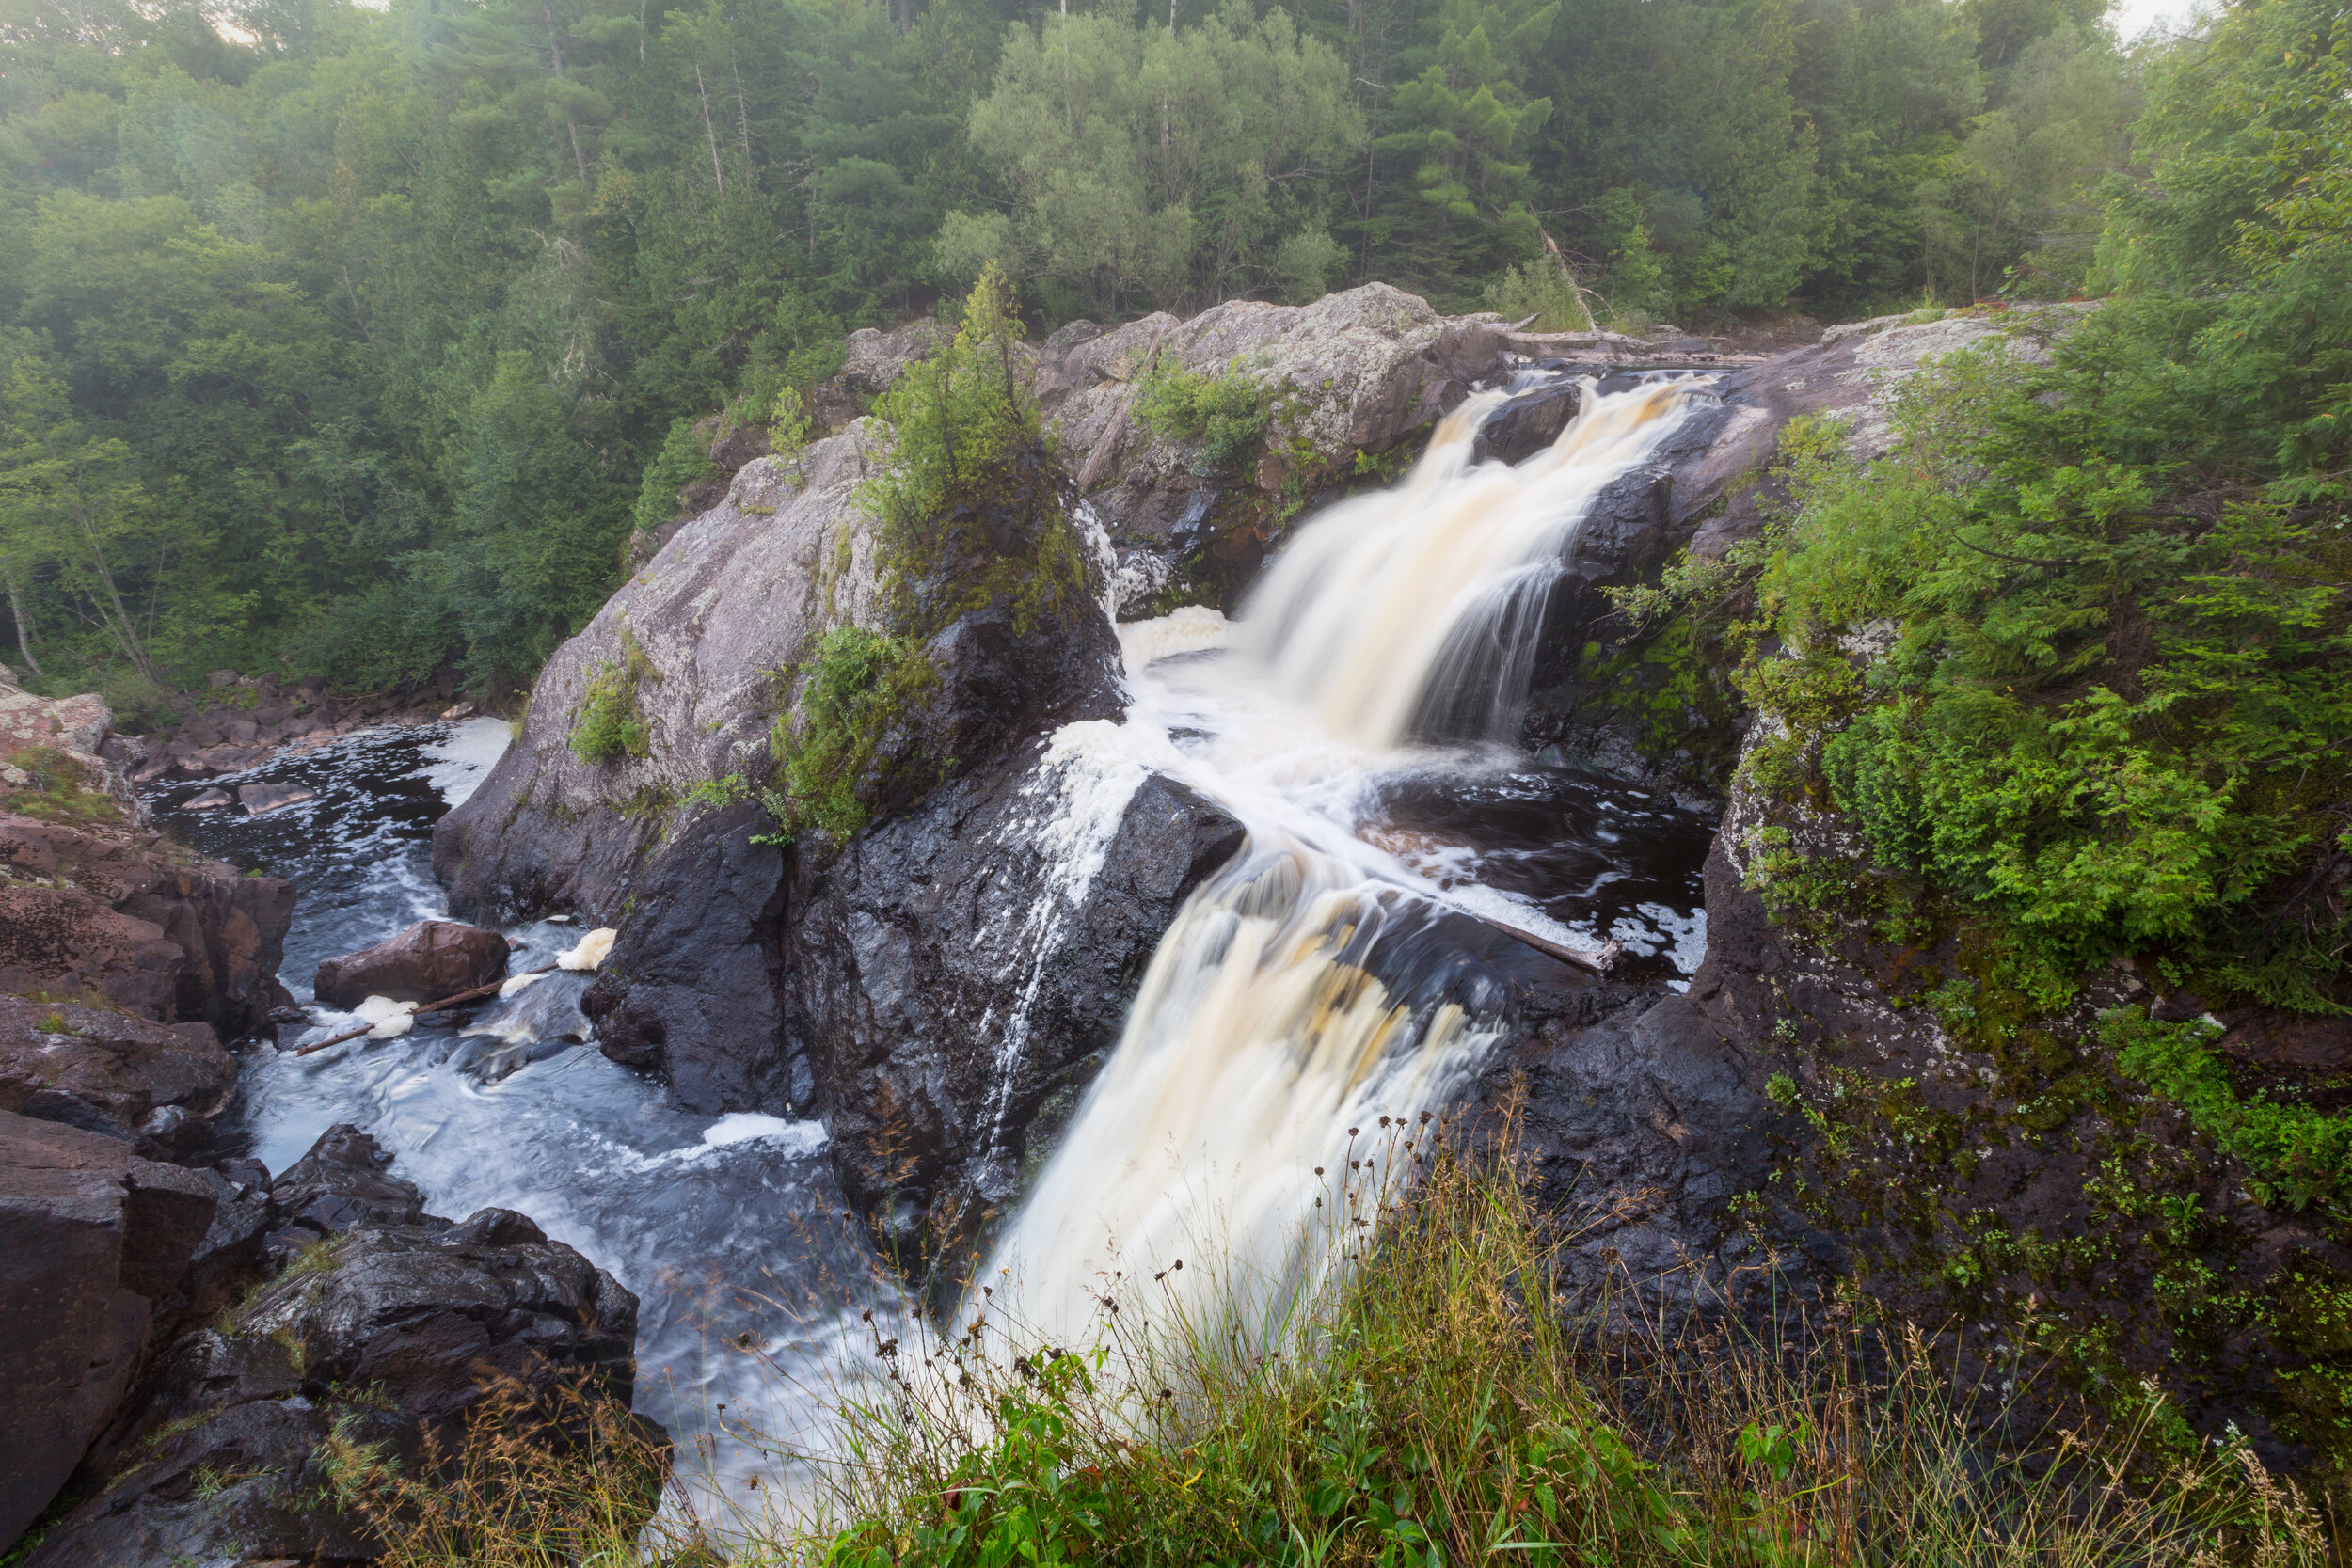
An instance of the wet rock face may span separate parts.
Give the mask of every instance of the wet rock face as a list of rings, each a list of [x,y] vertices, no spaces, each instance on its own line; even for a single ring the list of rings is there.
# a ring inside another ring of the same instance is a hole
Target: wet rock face
[[[168,1160],[192,1152],[208,1135],[211,1122],[233,1094],[236,1066],[208,1023],[161,1024],[102,1009],[0,996],[0,1110],[78,1128],[131,1144],[145,1157]]]
[[[1557,1009],[1531,1008],[1522,1037],[1486,1066],[1474,1101],[1490,1125],[1512,1106],[1518,1147],[1535,1180],[1536,1196],[1560,1228],[1564,1271],[1584,1300],[1614,1300],[1621,1319],[1671,1326],[1691,1314],[1734,1310],[1753,1319],[1803,1299],[1819,1277],[1800,1271],[1837,1256],[1831,1241],[1800,1225],[1789,1232],[1813,1249],[1788,1269],[1765,1272],[1726,1208],[1735,1197],[1763,1191],[1797,1120],[1764,1093],[1767,1072],[1736,1026],[1685,995],[1652,995],[1618,1006],[1595,1023]]]
[[[373,947],[320,962],[313,986],[318,1001],[342,1009],[355,1006],[371,995],[415,1003],[433,1002],[501,980],[507,973],[509,951],[505,938],[495,930],[451,922],[424,921]]]
[[[0,820],[0,991],[97,996],[140,1017],[165,1022],[202,1021],[231,1040],[262,1031],[283,992],[275,978],[295,896],[294,885],[277,878],[246,878],[229,865],[177,857],[152,834],[123,830],[73,829],[14,816]]]
[[[332,1129],[304,1160],[243,1203],[282,1228],[244,1291],[205,1312],[162,1349],[83,1465],[84,1499],[45,1536],[28,1561],[48,1568],[166,1568],[189,1561],[372,1560],[382,1547],[335,1505],[329,1438],[376,1445],[410,1468],[453,1449],[493,1379],[542,1392],[565,1376],[587,1375],[597,1397],[627,1403],[632,1384],[636,1299],[570,1247],[548,1240],[525,1215],[490,1208],[457,1225],[425,1214],[415,1187],[383,1174],[389,1158],[365,1135],[346,1126]],[[62,1461],[70,1470],[87,1436]]]
[[[66,1126],[0,1112],[0,1371],[10,1396],[0,1411],[0,1544],[10,1542],[44,1509],[109,1418],[137,1370],[156,1312],[179,1288],[213,1221],[218,1200],[211,1185],[193,1172],[139,1159],[125,1142]]]
[[[1550,446],[1578,412],[1582,400],[1582,388],[1575,380],[1564,380],[1517,395],[1488,416],[1479,428],[1473,443],[1473,462],[1498,461],[1514,465]]]
[[[797,911],[792,1020],[831,1125],[835,1165],[851,1201],[874,1222],[879,1239],[911,1274],[946,1253],[954,1260],[1017,1190],[1033,1124],[1048,1101],[1073,1099],[1115,1040],[1144,968],[1182,898],[1241,847],[1241,825],[1193,791],[1162,777],[1106,781],[1084,760],[1030,754],[1018,766],[948,785],[917,811],[862,834],[830,857],[797,856],[792,897]],[[1082,814],[1098,789],[1131,789],[1106,838],[1086,832]]]
[[[644,874],[626,963],[607,963],[582,1001],[605,1055],[627,1066],[663,1072],[678,1104],[701,1112],[761,1106],[781,1110],[807,1105],[811,1091],[806,1067],[787,1051],[783,999],[786,859],[776,847],[751,842],[773,831],[762,808],[745,800],[698,817],[680,832]]]

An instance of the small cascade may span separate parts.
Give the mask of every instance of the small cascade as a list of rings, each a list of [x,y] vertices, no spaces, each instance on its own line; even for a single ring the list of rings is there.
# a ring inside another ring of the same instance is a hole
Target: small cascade
[[[1121,628],[1133,698],[1130,743],[1232,812],[1250,830],[1249,848],[1195,893],[1159,943],[1119,1043],[1027,1200],[977,1277],[963,1314],[996,1314],[1014,1338],[1083,1344],[1106,1306],[1150,1289],[1203,1322],[1270,1333],[1287,1300],[1328,1268],[1344,1207],[1335,1196],[1368,1129],[1413,1119],[1444,1099],[1502,1033],[1502,990],[1477,963],[1461,961],[1460,908],[1502,904],[1515,925],[1574,940],[1505,895],[1433,879],[1429,835],[1401,829],[1388,816],[1401,776],[1491,767],[1488,754],[1417,742],[1427,715],[1473,712],[1474,721],[1441,731],[1497,739],[1517,724],[1549,597],[1576,531],[1605,486],[1645,459],[1708,394],[1703,378],[1677,376],[1607,392],[1586,384],[1582,410],[1549,450],[1517,467],[1470,462],[1475,430],[1502,395],[1477,397],[1443,421],[1422,461],[1400,486],[1327,509],[1276,561],[1234,626],[1203,610]]]
[[[1522,705],[1547,606],[1577,531],[1603,488],[1650,455],[1707,393],[1704,378],[1679,375],[1605,394],[1589,381],[1582,388],[1583,408],[1550,449],[1516,467],[1470,464],[1476,426],[1504,394],[1482,393],[1447,417],[1424,459],[1400,487],[1340,502],[1311,523],[1271,566],[1243,611],[1249,652],[1265,665],[1273,687],[1334,736],[1386,752],[1431,731],[1474,739],[1503,738]]]

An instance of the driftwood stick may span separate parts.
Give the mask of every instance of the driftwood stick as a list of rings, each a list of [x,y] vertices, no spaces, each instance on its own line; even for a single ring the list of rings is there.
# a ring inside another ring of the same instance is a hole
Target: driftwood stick
[[[1597,955],[1560,944],[1528,931],[1469,910],[1459,910],[1500,932],[1557,959],[1597,974],[1607,974],[1621,950],[1620,944],[1613,938]]]
[[[560,967],[559,963],[552,962],[525,973],[525,976],[509,976],[484,986],[476,987],[416,1008],[408,1016],[413,1018],[486,997],[500,990],[510,979],[551,973]],[[292,1053],[297,1056],[306,1056],[332,1046],[358,1038],[372,1032],[378,1024],[368,1024],[299,1048]]]

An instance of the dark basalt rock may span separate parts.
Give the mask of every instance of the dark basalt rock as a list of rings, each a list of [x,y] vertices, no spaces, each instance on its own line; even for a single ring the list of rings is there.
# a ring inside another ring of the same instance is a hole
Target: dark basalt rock
[[[216,1193],[197,1173],[139,1159],[127,1143],[72,1128],[0,1112],[0,1375],[10,1396],[0,1409],[0,1548],[12,1540],[43,1510],[110,1416],[138,1369],[157,1310],[180,1286],[214,1219]]]
[[[1565,380],[1518,394],[1486,419],[1473,440],[1472,455],[1475,462],[1500,461],[1514,465],[1552,445],[1581,406],[1581,389],[1577,380]]]
[[[321,1236],[362,1226],[405,1226],[425,1223],[421,1195],[412,1183],[388,1175],[392,1157],[373,1138],[346,1123],[330,1127],[306,1154],[269,1183],[273,1208],[283,1222]]]
[[[318,1001],[334,1007],[351,1008],[371,995],[419,1003],[436,1001],[502,979],[507,973],[509,949],[505,938],[498,931],[452,922],[424,921],[371,948],[321,961],[313,980]]]
[[[1793,1270],[1764,1271],[1725,1210],[1731,1198],[1766,1190],[1769,1174],[1801,1123],[1764,1093],[1767,1074],[1735,1029],[1686,995],[1652,993],[1586,1024],[1571,1010],[1530,1008],[1524,1035],[1486,1065],[1474,1101],[1492,1129],[1505,1106],[1515,1108],[1518,1148],[1536,1178],[1535,1196],[1559,1227],[1564,1278],[1586,1302],[1613,1301],[1621,1320],[1671,1327],[1691,1313],[1759,1315],[1778,1290],[1783,1310],[1803,1297]],[[1812,1250],[1795,1264],[1833,1263],[1839,1254],[1834,1242],[1775,1209],[1789,1232]]]
[[[1084,1085],[1118,1037],[1127,1006],[1160,937],[1184,895],[1243,844],[1241,825],[1186,786],[1154,775],[1136,788],[1090,882],[1072,900],[1057,847],[1029,832],[1044,806],[1045,772],[1033,765],[955,781],[914,812],[882,824],[828,854],[795,857],[792,1022],[832,1129],[834,1162],[845,1190],[910,1272],[967,1244],[1016,1191],[1033,1118],[1048,1099]]]
[[[703,815],[683,827],[647,871],[636,910],[627,919],[625,961],[607,963],[580,1005],[595,1022],[603,1054],[628,1066],[663,1072],[679,1105],[709,1114],[731,1108],[803,1106],[811,1094],[806,1069],[787,1054],[782,993],[786,862],[775,847],[750,842],[773,830],[763,809],[747,800]]]
[[[226,1313],[215,1305],[165,1349],[83,1465],[84,1499],[44,1536],[26,1568],[172,1568],[188,1561],[370,1561],[382,1545],[336,1507],[326,1443],[331,1434],[373,1445],[411,1469],[461,1442],[464,1422],[494,1381],[544,1394],[562,1377],[586,1376],[594,1397],[627,1403],[632,1386],[636,1298],[570,1247],[548,1240],[525,1215],[490,1208],[457,1225],[425,1214],[416,1188],[383,1173],[389,1157],[363,1132],[337,1126],[267,1194],[257,1190],[235,1200],[283,1224],[276,1279],[263,1280]]]

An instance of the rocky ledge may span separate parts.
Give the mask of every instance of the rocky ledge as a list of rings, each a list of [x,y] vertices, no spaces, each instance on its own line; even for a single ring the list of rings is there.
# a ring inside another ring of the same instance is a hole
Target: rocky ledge
[[[276,976],[295,897],[294,886],[278,878],[244,876],[231,865],[202,860],[151,831],[89,820],[73,827],[24,816],[0,815],[0,990],[41,1000],[85,1004],[161,1023],[200,1024],[231,1040],[267,1031],[272,1008],[291,1003]]]
[[[488,1208],[457,1224],[426,1213],[417,1189],[387,1173],[389,1156],[355,1128],[337,1126],[275,1180],[249,1160],[199,1170],[142,1161],[115,1139],[0,1113],[0,1364],[17,1392],[0,1433],[0,1542],[11,1540],[49,1506],[26,1568],[170,1568],[178,1563],[366,1562],[385,1550],[348,1491],[354,1455],[398,1461],[412,1474],[463,1449],[467,1420],[490,1399],[547,1400],[563,1387],[580,1413],[606,1400],[626,1411],[633,1385],[636,1299],[609,1275],[514,1212]],[[645,1444],[660,1447],[659,1429],[638,1422]]]

